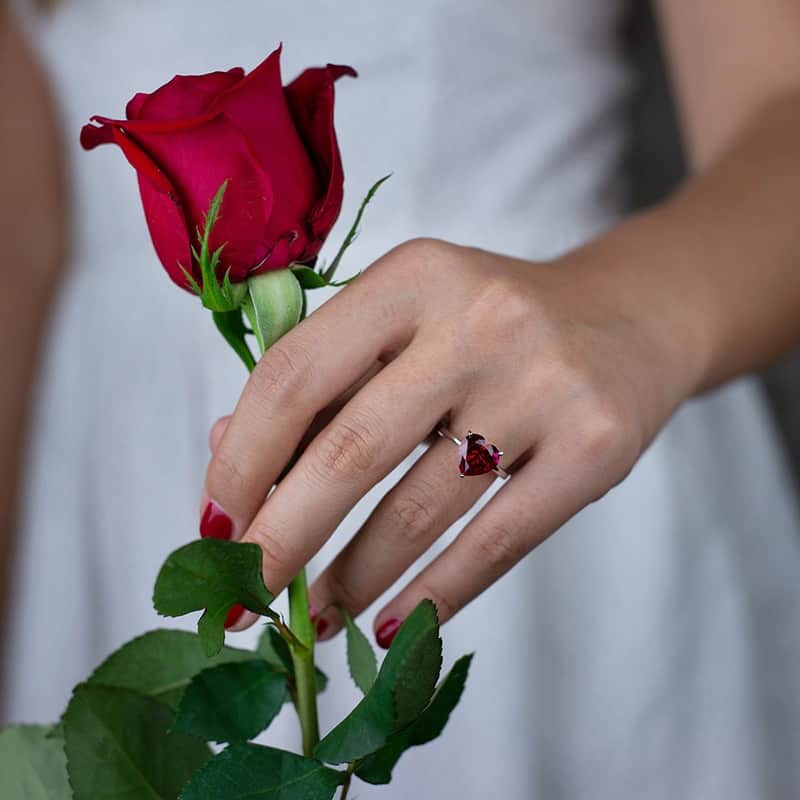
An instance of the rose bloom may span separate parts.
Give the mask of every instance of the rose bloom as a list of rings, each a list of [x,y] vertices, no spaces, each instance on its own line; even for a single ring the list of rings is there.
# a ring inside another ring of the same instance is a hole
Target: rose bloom
[[[182,267],[201,282],[200,270],[190,252],[215,192],[228,180],[221,216],[212,233],[211,250],[224,244],[221,270],[229,270],[232,282],[240,282],[255,274],[313,260],[340,213],[343,195],[343,172],[334,126],[334,81],[342,75],[357,75],[351,67],[331,65],[307,70],[285,88],[281,83],[280,47],[247,76],[241,68],[199,76],[177,76],[151,94],[137,93],[126,107],[126,121],[96,116],[82,129],[81,144],[88,150],[103,144],[117,144],[138,174],[139,189],[149,229],[158,257],[174,282],[184,288],[190,288]]]

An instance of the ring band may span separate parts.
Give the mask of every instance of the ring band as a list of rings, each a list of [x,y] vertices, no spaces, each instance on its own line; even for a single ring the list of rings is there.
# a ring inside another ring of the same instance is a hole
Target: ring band
[[[457,437],[445,425],[440,425],[436,432],[442,438],[448,439],[459,448],[459,471],[460,477],[473,476],[494,472],[503,479],[507,479],[510,475],[498,462],[503,453],[495,445],[488,443],[484,437],[469,430],[463,440]]]

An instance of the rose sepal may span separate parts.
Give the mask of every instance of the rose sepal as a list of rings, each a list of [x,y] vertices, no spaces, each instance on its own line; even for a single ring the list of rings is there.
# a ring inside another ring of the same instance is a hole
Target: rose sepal
[[[392,177],[392,172],[377,180],[369,190],[363,200],[359,208],[354,221],[343,242],[330,265],[321,271],[322,277],[331,285],[338,285],[331,282],[333,277],[345,253],[357,238],[360,231],[360,224],[364,213],[367,207],[379,189],[388,179]],[[346,285],[347,281],[341,283]]]
[[[208,210],[204,215],[203,227],[196,232],[199,248],[193,245],[191,248],[192,256],[198,264],[201,274],[201,283],[199,284],[191,272],[179,263],[190,288],[199,296],[204,307],[214,312],[232,312],[240,307],[246,295],[246,288],[243,283],[233,284],[230,279],[230,269],[226,270],[221,284],[219,280],[217,270],[225,243],[212,252],[210,246],[210,235],[218,219],[228,182],[226,179],[220,187],[211,202]]]

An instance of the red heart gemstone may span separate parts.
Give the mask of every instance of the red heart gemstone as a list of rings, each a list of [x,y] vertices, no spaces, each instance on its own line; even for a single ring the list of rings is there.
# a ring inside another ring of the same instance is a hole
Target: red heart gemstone
[[[482,435],[469,432],[459,447],[459,471],[462,476],[471,476],[485,474],[492,471],[498,466],[500,458],[500,451],[493,445],[488,443]]]

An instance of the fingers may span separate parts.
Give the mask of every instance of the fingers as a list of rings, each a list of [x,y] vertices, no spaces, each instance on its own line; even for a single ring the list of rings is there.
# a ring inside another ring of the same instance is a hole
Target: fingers
[[[437,438],[432,445],[394,488],[387,493],[361,528],[342,551],[319,577],[309,591],[314,608],[327,610],[321,614],[320,639],[331,638],[341,627],[342,621],[334,606],[341,605],[354,615],[361,613],[405,572],[453,523],[471,508],[496,477],[493,473],[465,479],[459,477],[457,448],[451,441]]]
[[[218,419],[213,425],[209,433],[209,448],[212,454],[213,455],[217,450],[222,439],[222,437],[230,419],[230,415],[226,415]]]
[[[376,639],[381,646],[387,647],[400,624],[422,599],[429,598],[436,604],[441,622],[445,622],[492,584],[592,499],[587,486],[573,479],[576,465],[568,460],[559,444],[543,446],[522,469],[515,473],[497,494],[474,518],[444,552],[406,586],[377,616],[375,622]]]
[[[330,405],[319,413],[308,430],[304,435],[299,446],[301,450],[315,437],[346,403],[350,399],[356,394],[358,390],[380,371],[383,366],[382,362],[376,362],[361,379],[346,391]],[[231,416],[225,415],[215,421],[209,432],[209,448],[212,454],[216,453]]]
[[[384,364],[377,361],[367,373],[332,404],[319,413],[299,444],[299,452],[313,439],[360,388],[380,371]],[[238,604],[231,608],[225,623],[226,629],[235,632],[247,629],[256,621],[257,615]],[[232,527],[223,523],[222,529],[216,528],[213,516],[206,513],[202,516],[201,527],[201,535],[228,538],[232,535]],[[212,454],[216,452],[231,416],[227,415],[220,418],[213,425],[209,434],[209,446]],[[204,499],[201,503],[201,510],[207,506]]]
[[[362,377],[382,355],[402,350],[415,329],[413,293],[376,291],[372,271],[380,274],[381,266],[379,262],[354,284],[340,293],[269,349],[252,374],[210,461],[204,488],[205,510],[213,503],[217,513],[230,518],[234,538],[238,538],[248,526],[273,484],[289,461],[316,414]]]
[[[452,401],[447,383],[442,383],[442,372],[425,357],[416,354],[412,347],[373,378],[313,440],[294,466],[275,489],[243,536],[243,540],[258,543],[264,552],[264,581],[270,590],[278,594],[320,548],[359,499],[411,452],[435,425]]]

